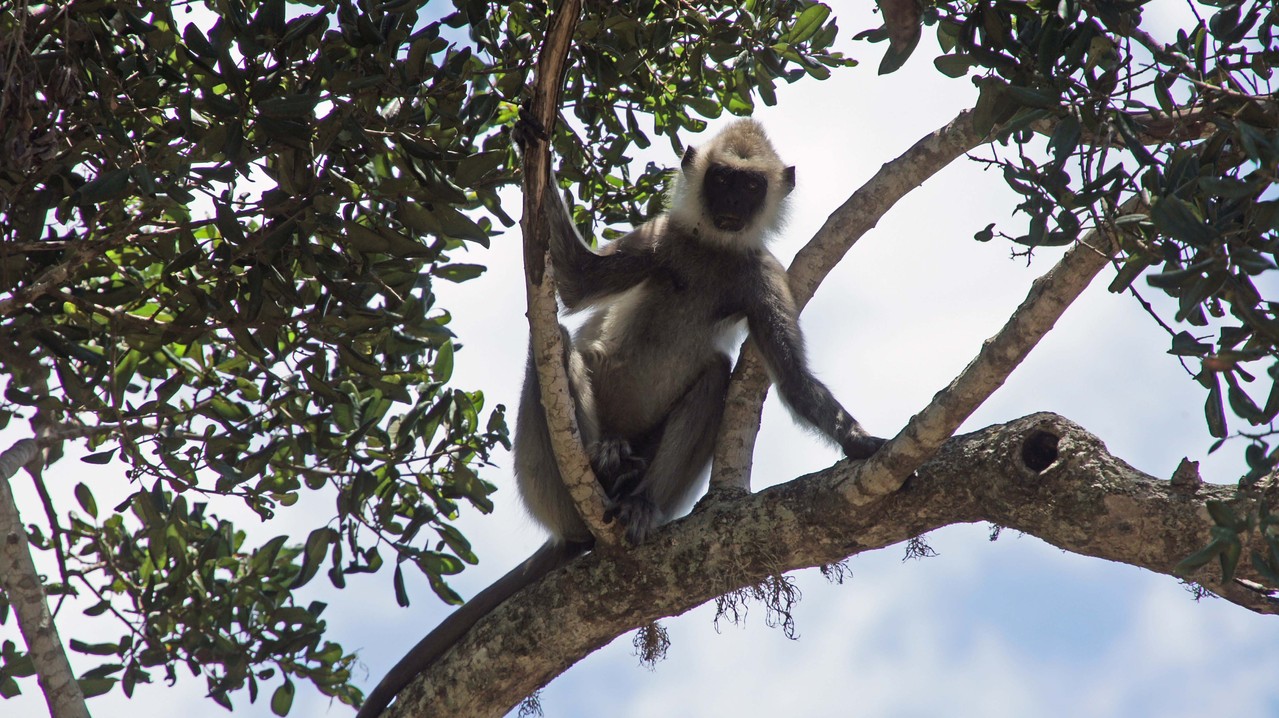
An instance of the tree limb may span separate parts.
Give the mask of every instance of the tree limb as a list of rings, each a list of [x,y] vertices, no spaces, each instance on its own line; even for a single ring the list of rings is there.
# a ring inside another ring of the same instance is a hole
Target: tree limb
[[[532,353],[538,375],[542,399],[557,465],[577,509],[593,536],[602,544],[613,545],[620,541],[619,525],[607,526],[603,523],[606,497],[590,466],[582,445],[564,360],[565,348],[558,321],[558,309],[548,243],[549,231],[544,204],[550,178],[549,145],[544,142],[532,142],[523,155],[524,212],[523,217],[524,254]],[[555,12],[538,58],[530,110],[544,129],[553,130],[557,113],[566,60],[580,12],[581,0],[566,0]]]
[[[941,128],[921,139],[900,156],[884,164],[878,172],[835,211],[807,244],[795,257],[788,271],[791,289],[798,308],[802,309],[812,297],[817,287],[847,252],[900,199],[956,159],[986,140],[972,125],[973,110],[965,110]],[[755,440],[759,430],[760,414],[769,384],[768,376],[759,353],[748,339],[743,345],[729,388],[710,479],[712,492],[724,489],[749,489],[749,477]]]
[[[53,718],[87,718],[89,714],[83,695],[73,673],[51,615],[40,576],[30,553],[30,545],[9,482],[18,469],[36,460],[40,455],[40,445],[35,439],[22,439],[0,455],[0,584],[14,609],[21,632],[36,669],[38,682]]]
[[[1112,228],[1096,228],[1075,244],[1052,269],[1034,282],[1027,297],[997,334],[986,342],[971,363],[921,411],[915,415],[895,438],[853,472],[852,481],[843,486],[844,497],[855,503],[867,503],[899,489],[910,474],[932,455],[986,399],[990,397],[1052,328],[1064,312],[1115,254],[1121,243]],[[1135,198],[1118,209],[1118,215],[1133,213],[1141,203]]]
[[[988,521],[1034,535],[1062,549],[1173,575],[1173,566],[1202,546],[1214,524],[1205,507],[1207,500],[1227,500],[1242,515],[1249,502],[1279,500],[1279,484],[1241,497],[1234,486],[1178,485],[1142,473],[1107,452],[1101,440],[1057,414],[1038,414],[951,439],[919,470],[904,489],[865,506],[833,499],[849,462],[757,493],[703,503],[693,514],[666,527],[651,540],[620,558],[591,554],[555,572],[505,602],[474,627],[453,650],[401,694],[392,716],[446,715],[499,716],[574,663],[621,634],[664,616],[679,614],[724,593],[794,569],[830,564],[868,550],[885,547],[950,524]],[[1204,569],[1193,578],[1233,602],[1259,612],[1275,613],[1276,604],[1244,562],[1236,585],[1222,585],[1214,570]]]

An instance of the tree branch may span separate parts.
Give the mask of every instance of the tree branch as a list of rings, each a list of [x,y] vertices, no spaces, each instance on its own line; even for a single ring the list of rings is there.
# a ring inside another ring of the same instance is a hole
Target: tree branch
[[[1097,228],[1076,243],[1051,270],[1034,282],[1027,297],[997,334],[986,342],[971,363],[921,411],[915,415],[894,439],[851,474],[854,480],[843,487],[844,496],[855,503],[867,503],[899,489],[910,474],[932,455],[986,399],[991,396],[1052,328],[1064,312],[1116,253],[1120,243],[1112,228]],[[1135,197],[1117,210],[1119,215],[1133,213],[1141,202]]]
[[[603,523],[606,497],[590,466],[582,445],[564,360],[565,348],[558,321],[558,309],[548,243],[549,230],[544,203],[550,179],[549,145],[544,142],[532,142],[523,155],[524,212],[523,216],[524,254],[532,353],[538,376],[542,399],[557,465],[579,513],[594,537],[603,545],[614,545],[621,539],[615,523],[611,528]],[[542,126],[550,132],[554,127],[567,56],[580,12],[580,0],[566,0],[555,13],[537,61],[536,76],[530,110]]]
[[[794,569],[830,564],[856,554],[894,544],[946,525],[987,521],[1028,533],[1070,552],[1126,563],[1173,576],[1173,566],[1202,546],[1214,524],[1205,507],[1207,500],[1227,500],[1242,515],[1249,502],[1279,500],[1279,485],[1242,498],[1233,486],[1178,485],[1146,475],[1108,453],[1100,440],[1061,416],[1038,414],[948,440],[935,456],[917,471],[907,488],[862,507],[834,499],[848,463],[757,493],[709,502],[620,559],[592,553],[555,572],[505,602],[474,627],[452,651],[400,695],[392,716],[446,715],[499,716],[580,659],[625,632],[664,616],[682,613],[721,594]],[[1223,586],[1208,568],[1192,578],[1233,602],[1264,613],[1276,611],[1269,594],[1247,587],[1261,582],[1244,561],[1239,583]]]
[[[941,128],[920,140],[900,156],[883,165],[879,171],[836,210],[794,259],[788,271],[791,289],[799,310],[812,298],[817,287],[847,252],[900,199],[956,159],[986,140],[972,125],[973,110],[965,110]],[[724,489],[749,489],[749,478],[755,440],[758,433],[762,406],[768,390],[769,380],[761,358],[749,339],[743,344],[728,392],[725,411],[717,441],[710,481],[712,492]]]
[[[87,718],[89,714],[83,695],[73,673],[51,615],[40,577],[31,555],[29,542],[9,482],[18,469],[36,460],[41,453],[39,443],[33,439],[22,439],[0,455],[0,584],[13,607],[25,642],[36,669],[38,682],[53,718]]]

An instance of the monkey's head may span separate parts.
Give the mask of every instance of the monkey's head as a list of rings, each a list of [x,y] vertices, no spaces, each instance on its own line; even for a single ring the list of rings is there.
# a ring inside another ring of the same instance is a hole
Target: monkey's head
[[[782,217],[785,198],[795,186],[795,168],[782,163],[759,122],[744,118],[729,125],[700,150],[690,146],[685,152],[672,194],[670,217],[676,223],[689,229],[701,239],[713,243],[745,249],[762,246],[766,235],[777,227]]]

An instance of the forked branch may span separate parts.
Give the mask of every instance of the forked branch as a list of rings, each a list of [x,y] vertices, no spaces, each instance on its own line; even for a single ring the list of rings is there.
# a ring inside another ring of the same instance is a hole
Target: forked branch
[[[627,554],[625,562],[593,552],[512,597],[477,624],[446,656],[399,696],[393,716],[440,715],[499,716],[573,664],[618,636],[665,616],[677,615],[727,592],[793,569],[831,564],[852,555],[902,542],[948,524],[987,521],[1026,533],[1073,553],[1130,564],[1174,577],[1177,563],[1200,548],[1215,525],[1206,508],[1208,500],[1228,501],[1241,516],[1268,492],[1273,506],[1279,486],[1242,498],[1233,486],[1180,485],[1142,473],[1106,451],[1104,444],[1084,429],[1057,415],[1038,414],[951,439],[915,473],[910,488],[864,506],[833,500],[844,473],[837,467],[752,494],[708,503]],[[1275,613],[1279,602],[1247,585],[1264,583],[1243,560],[1238,582],[1223,585],[1214,562],[1190,577],[1230,601],[1259,612]],[[1245,555],[1254,548],[1254,536],[1245,538]]]

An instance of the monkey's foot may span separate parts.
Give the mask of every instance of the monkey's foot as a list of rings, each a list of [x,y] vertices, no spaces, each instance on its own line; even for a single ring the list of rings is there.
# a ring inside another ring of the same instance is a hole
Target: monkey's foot
[[[641,544],[647,537],[661,522],[662,514],[654,502],[642,495],[624,497],[613,501],[611,506],[605,511],[604,518],[605,523],[609,523],[616,518],[625,528],[626,541],[633,546]]]
[[[511,131],[511,136],[521,151],[525,151],[534,141],[549,142],[550,136],[546,129],[536,117],[524,107],[520,107],[518,114],[518,119]]]
[[[628,441],[621,439],[606,439],[595,442],[588,451],[591,468],[610,497],[625,496],[635,492],[647,468],[647,461],[635,454]]]
[[[872,436],[868,434],[855,434],[847,436],[842,443],[842,447],[846,456],[851,459],[867,459],[877,452],[877,450],[889,441],[883,438]]]

